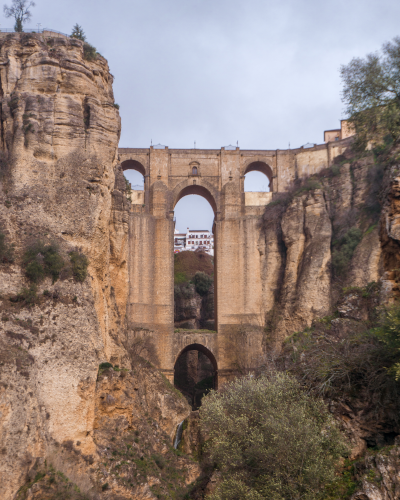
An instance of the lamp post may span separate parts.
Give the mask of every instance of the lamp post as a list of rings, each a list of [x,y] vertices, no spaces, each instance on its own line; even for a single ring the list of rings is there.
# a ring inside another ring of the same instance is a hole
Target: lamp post
[[[37,23],[37,27],[38,33],[40,33],[41,23]]]

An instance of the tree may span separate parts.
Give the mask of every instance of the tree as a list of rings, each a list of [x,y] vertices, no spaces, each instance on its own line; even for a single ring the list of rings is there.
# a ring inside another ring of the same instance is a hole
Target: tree
[[[325,484],[334,480],[337,461],[346,451],[343,439],[333,418],[322,401],[307,395],[301,388],[296,379],[283,372],[254,378],[250,376],[238,379],[224,386],[220,392],[213,391],[203,398],[200,413],[202,429],[209,438],[206,444],[206,452],[221,474],[221,479],[214,493],[208,496],[207,500],[297,500],[310,500],[318,498]]]
[[[32,15],[29,9],[35,6],[35,4],[33,1],[25,0],[12,0],[12,4],[9,8],[6,4],[3,8],[6,18],[14,17],[15,21],[14,28],[16,32],[23,32],[23,24],[30,21]]]
[[[195,274],[194,278],[194,282],[196,291],[199,295],[203,296],[207,293],[211,286],[213,282],[213,278],[204,272],[199,271]]]
[[[71,35],[72,38],[75,38],[83,41],[84,42],[86,41],[86,37],[84,32],[82,28],[79,24],[75,24],[75,25],[73,28]]]
[[[363,150],[371,140],[375,143],[385,140],[398,141],[400,137],[400,37],[396,37],[392,42],[385,43],[382,47],[381,53],[368,54],[365,59],[359,58],[352,59],[350,63],[341,67],[341,75],[344,87],[342,94],[342,99],[345,104],[350,124],[354,127],[356,134],[356,146]]]

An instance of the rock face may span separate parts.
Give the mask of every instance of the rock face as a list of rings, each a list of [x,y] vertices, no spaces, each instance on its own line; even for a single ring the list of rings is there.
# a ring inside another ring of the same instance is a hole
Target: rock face
[[[176,285],[174,291],[174,321],[175,327],[189,329],[203,329],[214,330],[214,285],[212,285],[209,291],[202,297],[197,293],[193,284],[187,284],[185,285]]]
[[[313,320],[329,314],[337,298],[335,294],[335,286],[365,286],[370,282],[380,280],[384,271],[384,263],[377,224],[369,223],[369,218],[361,215],[366,207],[366,201],[370,196],[370,186],[368,178],[373,160],[369,158],[335,167],[334,175],[329,171],[321,175],[316,186],[307,185],[291,198],[288,204],[282,203],[268,207],[264,216],[264,229],[260,236],[259,246],[262,262],[262,276],[266,309],[270,318],[270,330],[274,331],[277,339],[283,339],[295,332],[311,326]],[[345,275],[333,280],[332,262],[333,258],[332,249],[346,234],[350,228],[356,228],[362,236],[361,241],[354,252],[351,263]]]
[[[128,207],[122,170],[117,165],[117,148],[120,132],[120,119],[113,100],[112,79],[106,60],[100,56],[90,61],[85,59],[82,41],[64,38],[45,38],[40,35],[14,34],[0,40],[0,230],[8,243],[15,242],[15,260],[13,264],[0,264],[0,432],[1,438],[0,497],[5,500],[13,499],[19,488],[29,479],[28,475],[45,459],[77,482],[83,493],[101,491],[95,472],[89,473],[89,466],[98,471],[98,459],[105,453],[101,427],[118,417],[124,423],[120,432],[133,428],[132,408],[128,406],[119,412],[114,403],[125,405],[123,390],[137,395],[130,370],[135,361],[122,346],[128,289],[127,267]],[[22,266],[22,256],[29,245],[39,239],[46,243],[55,242],[66,265],[59,279],[54,282],[48,278],[38,284],[37,297],[33,304],[9,301],[29,285]],[[190,410],[184,400],[178,405],[179,394],[159,380],[154,391],[143,389],[134,400],[136,414],[143,419],[146,411],[158,416],[160,432],[170,440],[176,426]],[[89,258],[88,277],[80,284],[69,271],[69,252],[77,249]],[[108,382],[97,382],[99,364],[106,361],[126,369],[125,389],[113,376]],[[142,483],[148,494],[136,498],[153,498],[148,484]],[[118,490],[123,487],[117,481],[114,486]],[[133,498],[125,492],[120,497]],[[113,486],[109,480],[111,499]]]
[[[359,484],[356,492],[351,496],[351,500],[394,500],[400,498],[400,483],[399,479],[400,463],[400,447],[397,439],[395,446],[385,448],[375,454],[368,454],[363,461],[357,463],[356,471],[356,478]]]

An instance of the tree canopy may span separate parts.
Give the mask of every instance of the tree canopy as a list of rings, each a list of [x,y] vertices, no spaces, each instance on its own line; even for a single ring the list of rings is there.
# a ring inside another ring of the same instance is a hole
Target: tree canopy
[[[337,461],[346,450],[343,439],[333,418],[322,401],[307,395],[294,378],[283,372],[258,378],[244,377],[225,385],[220,392],[213,391],[203,399],[200,411],[202,427],[209,438],[206,444],[206,450],[211,461],[221,473],[221,480],[214,493],[208,496],[207,500],[298,500],[311,500],[319,498],[324,485],[334,479]]]
[[[376,143],[388,138],[392,141],[398,141],[400,137],[400,37],[395,37],[393,41],[384,44],[380,52],[369,54],[364,58],[353,58],[349,64],[341,66],[341,75],[344,87],[342,94],[342,99],[345,104],[350,124],[354,127],[356,134],[356,145],[363,150],[371,140]]]
[[[4,12],[6,18],[14,17],[15,21],[15,25],[14,28],[16,32],[23,32],[23,24],[30,21],[32,14],[30,8],[35,6],[35,2],[28,0],[12,0],[12,4],[9,8],[6,4],[3,8]]]

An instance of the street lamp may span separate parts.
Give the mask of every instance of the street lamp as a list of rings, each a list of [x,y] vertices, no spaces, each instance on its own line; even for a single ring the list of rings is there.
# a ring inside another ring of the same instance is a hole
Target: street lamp
[[[40,33],[41,23],[37,23],[37,27],[38,33]]]

